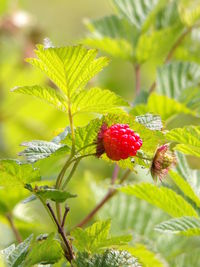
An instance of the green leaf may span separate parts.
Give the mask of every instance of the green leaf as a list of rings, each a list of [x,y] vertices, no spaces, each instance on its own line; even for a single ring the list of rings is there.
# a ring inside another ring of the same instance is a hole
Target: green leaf
[[[177,218],[166,221],[161,223],[155,227],[155,231],[156,230],[163,233],[172,234],[177,234],[189,236],[199,236],[200,234],[200,220],[199,218],[191,217],[179,217],[181,218]]]
[[[84,230],[80,228],[75,228],[77,229],[73,230],[72,235],[75,238],[74,243],[75,247],[80,251],[86,251],[92,253],[98,252],[103,249],[110,247],[118,247],[127,244],[133,238],[130,236],[125,236],[109,237],[109,233],[111,225],[110,219],[106,221],[99,221]]]
[[[21,164],[20,162],[13,160],[1,160],[0,163],[0,185],[6,187],[11,187],[24,186],[25,184],[40,180],[41,179],[40,174],[38,169],[34,169],[31,164]]]
[[[194,63],[190,62],[173,62],[158,68],[157,73],[156,84],[157,82],[157,89],[156,87],[157,92],[161,94],[178,100],[182,92],[186,89],[190,87],[193,87],[199,84],[200,78],[200,66]]]
[[[55,239],[54,238],[54,233],[50,234],[46,240],[35,240],[35,241],[31,247],[31,249],[25,260],[24,265],[24,266],[29,267],[30,267],[36,264],[53,264],[59,261],[62,257],[63,253],[62,248],[59,241]]]
[[[17,247],[13,246],[13,245],[4,251],[3,252],[2,254],[4,255],[6,262],[8,266],[9,267],[15,267],[24,266],[23,263],[28,252],[29,247],[31,242],[33,238],[33,234],[24,241],[25,242],[20,243]]]
[[[117,267],[141,267],[141,265],[136,261],[138,260],[131,255],[131,254],[126,251],[108,250],[102,254],[96,254],[92,256],[91,256],[87,253],[78,253],[77,259],[74,261],[75,267],[112,267],[110,266]]]
[[[53,105],[54,106],[58,109],[64,112],[67,112],[68,108],[67,102],[66,100],[58,90],[50,87],[48,86],[32,85],[34,86],[21,86],[15,87],[12,91],[16,93],[31,95],[36,97],[47,102],[48,103]]]
[[[143,267],[151,267],[149,266],[156,267],[163,267],[165,266],[156,255],[145,247],[144,245],[140,244],[136,244],[136,246],[134,247],[129,247],[125,248],[126,250],[139,260]]]
[[[198,126],[187,126],[183,128],[177,128],[173,129],[166,134],[166,138],[169,140],[174,141],[178,143],[175,147],[174,149],[182,152],[182,153],[191,155],[195,156],[200,157],[200,127]]]
[[[75,145],[77,150],[78,150],[90,144],[94,143],[97,139],[97,135],[102,123],[103,122],[99,119],[94,119],[96,120],[92,120],[89,124],[84,127],[77,127],[75,131]],[[88,147],[87,147],[83,149],[79,152],[82,156],[83,155],[96,152],[96,145]],[[71,135],[69,135],[61,142],[65,144],[66,144],[70,146],[71,144]]]
[[[129,105],[126,101],[125,101],[119,96],[112,92],[108,90],[103,90],[99,88],[93,88],[88,91],[83,91],[73,97],[72,102],[72,114],[75,115],[81,113],[94,113],[105,114],[109,112],[110,113],[114,112],[115,113],[119,112],[123,112],[121,108],[120,107]]]
[[[24,156],[27,160],[28,162],[33,163],[39,160],[46,158],[50,156],[57,151],[57,153],[62,152],[67,154],[70,150],[67,146],[64,146],[60,144],[54,143],[56,142],[51,142],[39,140],[34,140],[29,142],[24,142],[20,145],[28,147],[26,149],[19,153],[20,156]]]
[[[157,11],[156,8],[159,3],[159,0],[140,0],[136,1],[132,0],[112,0],[115,5],[120,15],[128,20],[128,21],[139,29],[144,28],[144,24],[148,24],[149,22],[148,20],[151,16],[153,12]]]
[[[179,101],[185,105],[189,108],[198,112],[199,114],[200,112],[200,104],[199,106],[200,100],[200,91],[198,87],[194,87],[196,88],[189,88],[184,90],[181,94],[179,98]]]
[[[36,52],[37,58],[32,58],[27,60],[28,62],[44,71],[47,75],[69,99],[75,91],[81,91],[85,87],[89,80],[93,77],[105,67],[108,63],[108,58],[102,57],[95,59],[97,54],[97,50],[93,49],[88,50],[81,45],[77,46],[73,46],[56,48],[45,48],[41,45],[38,45]]]
[[[170,176],[175,184],[176,184],[185,195],[186,196],[188,197],[195,202],[197,206],[200,207],[200,200],[188,182],[177,173],[173,171],[170,171]]]
[[[127,194],[135,196],[140,199],[142,199],[157,207],[161,209],[173,217],[190,216],[198,217],[196,216],[198,216],[196,212],[190,204],[184,200],[184,198],[179,195],[172,190],[168,188],[162,187],[158,187],[149,183],[141,183],[139,184],[126,186],[121,188],[119,188],[119,190]]]
[[[107,37],[102,37],[99,39],[89,38],[85,38],[83,42],[84,42],[85,45],[93,47],[105,52],[113,57],[120,58],[126,60],[130,60],[130,62],[133,58],[133,49],[128,41],[123,39],[114,39]]]
[[[152,93],[148,99],[147,108],[148,106],[148,111],[153,113],[156,114],[160,115],[163,120],[166,120],[172,117],[173,116],[181,113],[194,115],[197,114],[193,111],[189,109],[183,104],[180,103],[173,99],[163,95],[159,95],[155,93]]]
[[[136,29],[125,20],[114,15],[112,15],[96,20],[87,20],[86,25],[90,33],[83,41],[84,44],[97,48],[113,56],[128,60],[133,60],[134,52],[133,48],[136,42],[138,33]]]
[[[32,192],[37,196],[41,198],[45,201],[49,199],[56,202],[56,203],[60,203],[65,201],[67,199],[76,197],[76,195],[74,195],[68,192],[61,190],[49,187],[50,186],[39,186],[41,187],[36,186],[35,188],[32,188],[31,185],[26,185],[26,188]]]
[[[138,42],[136,49],[136,54],[137,62],[142,63],[148,60],[155,60],[161,63],[163,62],[173,45],[176,40],[181,28],[180,25],[174,25],[176,26],[169,27],[149,33],[145,33],[140,36]]]
[[[160,117],[161,116],[151,114],[149,113],[146,114],[138,116],[137,115],[135,119],[138,123],[142,124],[151,130],[161,130],[163,127],[162,121]]]

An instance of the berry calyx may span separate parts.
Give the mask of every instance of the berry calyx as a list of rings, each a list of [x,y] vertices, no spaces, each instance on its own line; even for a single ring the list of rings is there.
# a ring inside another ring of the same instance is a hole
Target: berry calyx
[[[161,181],[167,175],[170,169],[176,165],[176,160],[175,153],[172,151],[170,149],[168,144],[164,144],[156,150],[155,156],[154,156],[151,167],[151,173],[154,180],[156,182],[158,177]]]
[[[97,156],[99,157],[105,152],[109,158],[115,161],[118,161],[122,159],[126,159],[131,156],[135,156],[137,152],[140,148],[142,145],[142,141],[140,138],[140,136],[131,129],[130,129],[128,124],[115,124],[108,128],[106,124],[103,124],[98,134],[97,147]]]

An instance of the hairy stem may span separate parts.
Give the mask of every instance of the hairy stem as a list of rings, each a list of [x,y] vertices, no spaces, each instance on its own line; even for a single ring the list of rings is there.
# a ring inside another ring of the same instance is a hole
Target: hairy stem
[[[135,77],[136,81],[135,82],[136,94],[137,96],[140,92],[141,86],[140,71],[140,66],[138,63],[135,67]]]
[[[56,224],[58,229],[59,234],[60,234],[65,245],[67,250],[65,254],[66,257],[69,262],[71,263],[71,262],[74,258],[74,256],[71,245],[67,238],[63,228],[58,221],[52,208],[50,204],[48,203],[47,202],[47,206],[52,216],[52,217]]]
[[[18,243],[21,243],[23,241],[21,236],[19,232],[14,223],[13,217],[12,213],[7,213],[6,216],[7,219],[13,232]]]
[[[116,189],[110,188],[107,193],[104,197],[90,213],[79,223],[74,227],[82,227],[88,223],[94,216],[105,204],[106,203],[118,192]],[[127,170],[120,180],[119,183],[120,184],[122,184],[128,177],[131,172],[130,170]]]
[[[173,56],[173,55],[175,51],[182,42],[187,35],[192,31],[193,27],[190,27],[188,28],[181,34],[172,47],[167,55],[165,60],[164,62],[165,64],[169,62]],[[149,90],[150,93],[153,92],[156,86],[156,82],[154,81],[151,86]]]

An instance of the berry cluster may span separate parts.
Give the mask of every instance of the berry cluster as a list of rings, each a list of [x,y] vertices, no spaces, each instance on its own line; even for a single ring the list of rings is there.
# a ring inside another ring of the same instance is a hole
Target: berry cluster
[[[140,148],[142,145],[142,141],[137,133],[135,133],[131,128],[130,130],[129,125],[125,124],[115,124],[108,128],[104,123],[98,135],[97,148],[97,155],[99,156],[105,152],[109,158],[115,161],[118,161],[122,159],[125,159],[131,156],[135,156],[137,152]]]

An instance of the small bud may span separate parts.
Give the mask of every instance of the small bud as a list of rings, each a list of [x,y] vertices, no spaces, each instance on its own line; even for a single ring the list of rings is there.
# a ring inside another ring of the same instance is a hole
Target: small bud
[[[158,177],[161,181],[166,176],[171,168],[176,165],[176,158],[174,152],[169,149],[169,145],[167,144],[165,144],[158,148],[153,159],[150,171],[151,171],[151,174],[155,182],[156,182]]]

